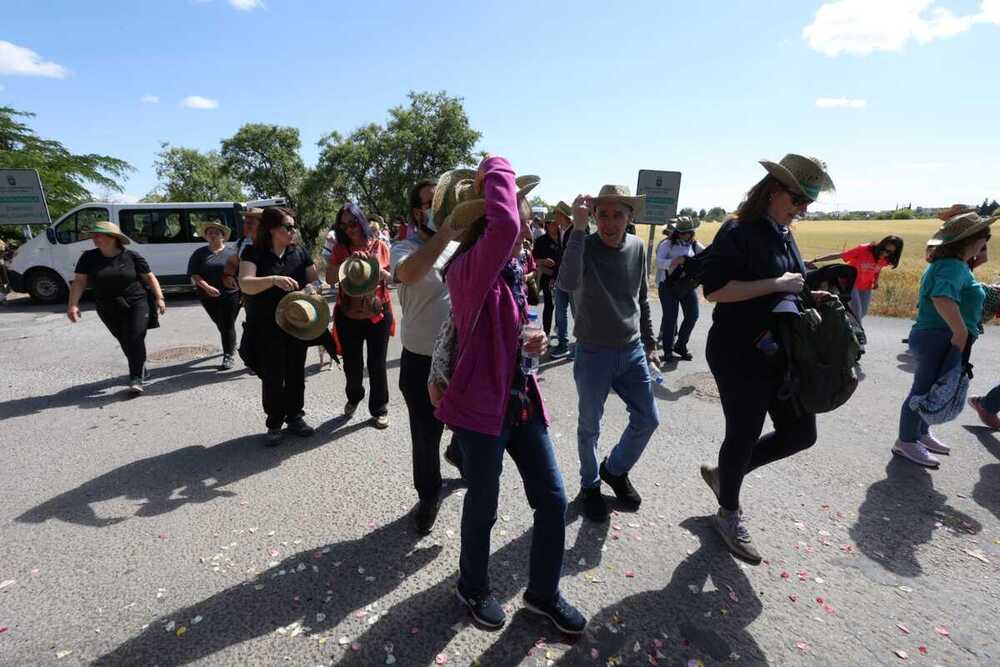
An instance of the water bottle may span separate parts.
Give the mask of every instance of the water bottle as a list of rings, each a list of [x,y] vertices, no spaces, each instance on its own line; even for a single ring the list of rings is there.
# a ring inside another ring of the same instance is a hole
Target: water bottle
[[[528,315],[528,320],[524,325],[520,336],[522,344],[521,369],[525,376],[537,374],[539,366],[539,357],[536,355],[529,355],[523,348],[524,343],[528,340],[536,336],[541,330],[538,320],[538,314],[533,310],[529,310]]]
[[[652,381],[657,385],[663,385],[665,380],[663,375],[658,365],[651,362],[648,362],[650,372]]]

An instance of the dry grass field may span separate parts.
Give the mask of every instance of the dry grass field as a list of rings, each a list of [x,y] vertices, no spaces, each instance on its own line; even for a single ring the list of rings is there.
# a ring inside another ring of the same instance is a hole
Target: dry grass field
[[[941,224],[938,219],[894,221],[802,221],[795,224],[795,236],[805,259],[841,251],[865,242],[875,242],[888,235],[896,235],[904,240],[904,252],[899,268],[882,270],[880,285],[873,298],[870,313],[896,317],[911,317],[915,315],[915,306],[921,277],[926,265],[924,258],[925,243]],[[1000,281],[1000,247],[994,240],[991,255],[991,261],[977,270],[977,275],[981,281],[994,283]],[[698,229],[698,239],[707,245],[720,227],[720,223],[705,223]],[[648,228],[641,226],[637,231],[640,238],[647,239]]]

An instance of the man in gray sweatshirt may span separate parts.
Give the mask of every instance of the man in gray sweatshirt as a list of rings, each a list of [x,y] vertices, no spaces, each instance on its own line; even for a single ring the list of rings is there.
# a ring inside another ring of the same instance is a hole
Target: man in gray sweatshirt
[[[627,186],[605,185],[597,197],[578,196],[573,205],[573,229],[563,255],[557,282],[559,288],[572,293],[576,308],[574,334],[577,340],[574,373],[579,399],[578,436],[583,514],[593,521],[602,522],[608,519],[608,508],[601,491],[601,481],[608,483],[621,503],[628,509],[639,509],[641,497],[629,480],[628,473],[638,460],[660,422],[653,395],[650,364],[655,364],[656,344],[648,305],[645,248],[636,236],[626,234],[626,226],[634,221],[644,202],[644,197],[632,197]],[[598,442],[604,406],[611,388],[625,402],[629,415],[628,425],[610,454],[598,466]],[[588,235],[585,230],[591,213],[597,221],[597,232]]]

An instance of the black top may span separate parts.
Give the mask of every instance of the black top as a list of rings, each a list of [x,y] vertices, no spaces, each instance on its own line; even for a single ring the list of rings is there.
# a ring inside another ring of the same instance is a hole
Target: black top
[[[287,247],[280,258],[270,250],[260,250],[251,245],[244,249],[240,260],[255,263],[257,277],[265,277],[274,275],[290,277],[298,282],[300,289],[307,283],[306,270],[315,263],[312,258],[300,245],[294,244]],[[270,287],[264,291],[254,295],[247,295],[247,318],[250,323],[259,328],[280,331],[275,321],[275,311],[278,304],[287,292],[278,287]]]
[[[145,289],[140,280],[140,276],[151,272],[146,260],[136,252],[126,249],[112,257],[106,257],[96,248],[82,253],[75,268],[75,273],[88,275],[87,286],[93,288],[97,301],[108,301],[121,297],[131,300],[135,298],[145,298]]]
[[[219,252],[215,254],[207,245],[196,250],[190,257],[187,269],[188,276],[199,275],[210,285],[223,293],[233,293],[239,290],[225,287],[222,279],[227,260],[235,255],[236,249],[232,246],[225,246]],[[198,295],[204,297],[202,293]]]
[[[552,274],[541,274],[543,280],[554,280],[556,277],[563,250],[560,238],[554,241],[547,233],[535,239],[533,247],[532,254],[536,260],[551,259],[555,262],[555,266],[552,270]]]
[[[703,263],[702,284],[706,296],[733,281],[752,281],[779,277],[787,272],[806,274],[791,232],[785,232],[767,219],[748,223],[730,219],[720,228]],[[713,323],[722,330],[740,332],[753,335],[770,326],[771,311],[785,295],[779,292],[744,301],[731,303],[716,303],[713,313]]]

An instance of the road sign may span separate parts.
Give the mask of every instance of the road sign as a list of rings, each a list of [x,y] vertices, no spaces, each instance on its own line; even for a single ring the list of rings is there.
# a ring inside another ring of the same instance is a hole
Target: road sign
[[[671,171],[640,170],[638,176],[637,195],[647,195],[642,217],[635,222],[640,224],[655,225],[665,225],[669,219],[676,217],[678,197],[681,178],[681,172]]]
[[[11,225],[49,225],[51,221],[40,179],[37,170],[29,169],[0,169],[0,224]]]

